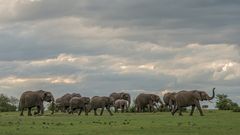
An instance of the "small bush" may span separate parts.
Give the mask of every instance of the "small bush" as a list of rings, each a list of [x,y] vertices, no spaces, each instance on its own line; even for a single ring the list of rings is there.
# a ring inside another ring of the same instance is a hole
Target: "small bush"
[[[235,107],[235,109],[234,107],[232,111],[235,112],[240,112],[240,107]]]
[[[17,106],[16,105],[18,101],[19,100],[13,97],[9,97],[5,95],[1,94],[0,95],[0,112],[8,112],[15,111],[17,110]]]
[[[129,112],[133,112],[131,113],[136,112],[136,110],[135,105],[129,107]]]

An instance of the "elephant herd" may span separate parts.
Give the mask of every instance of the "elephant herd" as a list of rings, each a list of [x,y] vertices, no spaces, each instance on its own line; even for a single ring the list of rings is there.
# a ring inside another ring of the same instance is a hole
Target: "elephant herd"
[[[27,91],[22,94],[20,98],[19,107],[19,111],[21,111],[20,115],[22,116],[24,109],[28,109],[28,116],[32,116],[31,109],[34,107],[38,108],[34,115],[43,115],[44,111],[43,101],[51,102],[52,110],[52,115],[55,111],[68,112],[70,115],[77,111],[79,116],[83,110],[87,116],[90,111],[94,110],[94,115],[98,115],[96,110],[101,108],[100,115],[102,115],[105,108],[109,113],[110,115],[114,115],[109,108],[114,107],[115,113],[121,108],[121,112],[128,112],[131,102],[131,97],[129,93],[122,92],[118,93],[115,92],[110,94],[109,96],[95,96],[91,98],[89,97],[85,97],[78,93],[74,93],[70,94],[68,93],[59,98],[58,97],[54,103],[54,98],[51,92],[40,90],[36,91]],[[201,116],[203,115],[199,101],[208,100],[208,101],[212,100],[215,96],[215,88],[212,89],[213,93],[211,97],[204,91],[195,90],[189,91],[182,91],[164,94],[163,98],[164,104],[158,95],[154,94],[150,94],[140,93],[134,101],[135,107],[136,112],[143,112],[146,107],[151,112],[153,111],[155,106],[157,106],[159,102],[162,107],[168,107],[173,116],[178,110],[180,115],[182,115],[182,108],[190,106],[192,107],[190,115],[192,115],[196,106],[199,111]]]

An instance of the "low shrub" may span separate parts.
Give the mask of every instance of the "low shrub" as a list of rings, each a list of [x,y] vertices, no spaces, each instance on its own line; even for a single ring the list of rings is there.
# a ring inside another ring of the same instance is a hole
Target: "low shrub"
[[[240,112],[240,107],[236,107],[231,110],[234,112]]]

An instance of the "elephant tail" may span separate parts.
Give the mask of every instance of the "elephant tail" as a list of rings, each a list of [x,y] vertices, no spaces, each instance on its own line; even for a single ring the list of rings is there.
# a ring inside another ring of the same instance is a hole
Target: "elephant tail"
[[[18,108],[19,112],[20,110],[22,107],[21,108],[21,103],[19,102]]]
[[[25,108],[25,104],[20,102],[19,101],[18,110],[19,111],[20,111]]]
[[[18,109],[19,111],[23,109],[24,108],[25,100],[21,97],[19,102]]]

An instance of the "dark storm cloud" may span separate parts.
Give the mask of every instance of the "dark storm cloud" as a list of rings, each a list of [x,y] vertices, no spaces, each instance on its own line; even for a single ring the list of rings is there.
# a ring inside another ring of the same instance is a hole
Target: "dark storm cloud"
[[[224,1],[214,0],[210,1],[206,0],[202,1],[190,0],[179,1],[167,0],[152,0],[146,1],[142,0],[132,1],[122,1],[116,0],[109,2],[108,0],[98,1],[86,1],[69,0],[71,1],[53,0],[49,1],[44,0],[36,2],[31,2],[27,4],[21,3],[17,10],[16,16],[10,17],[10,20],[19,21],[38,21],[69,16],[84,18],[91,24],[106,27],[126,27],[138,32],[131,35],[126,39],[130,40],[143,41],[159,42],[163,41],[172,42],[190,43],[195,42],[204,43],[238,43],[240,39],[236,36],[239,34],[239,25],[240,17],[239,19],[240,5],[238,1]]]

